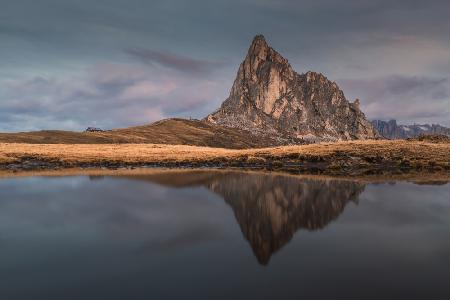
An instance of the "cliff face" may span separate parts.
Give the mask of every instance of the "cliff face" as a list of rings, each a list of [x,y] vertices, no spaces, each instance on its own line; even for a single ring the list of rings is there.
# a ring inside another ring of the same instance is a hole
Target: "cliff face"
[[[412,138],[417,137],[421,135],[445,135],[450,136],[450,128],[449,128],[436,124],[428,125],[430,124],[416,125],[418,124],[410,125],[398,125],[396,120],[385,121],[379,120],[373,120],[372,123],[373,127],[385,138],[392,139],[401,139]]]
[[[378,137],[378,133],[373,128],[359,108],[359,99],[350,104],[336,83],[330,81],[320,73],[310,72],[299,75],[293,70],[288,61],[266,43],[264,37],[260,35],[255,37],[249,49],[247,56],[240,66],[229,96],[223,103],[219,110],[209,115],[206,120],[212,123],[230,127],[248,130],[255,134],[266,135],[275,135],[282,139],[295,141],[308,140],[338,140],[369,139]]]

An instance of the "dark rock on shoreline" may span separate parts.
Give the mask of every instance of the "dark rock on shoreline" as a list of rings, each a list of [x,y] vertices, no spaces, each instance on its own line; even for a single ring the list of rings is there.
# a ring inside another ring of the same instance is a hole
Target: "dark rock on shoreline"
[[[248,159],[228,160],[224,160],[177,162],[139,162],[135,163],[129,162],[104,161],[87,163],[69,163],[62,161],[48,161],[31,158],[25,158],[18,162],[0,165],[0,170],[8,170],[16,172],[23,171],[52,170],[76,168],[87,169],[106,169],[110,170],[144,168],[196,169],[201,168],[237,169],[278,170],[298,174],[310,174],[315,175],[319,174],[341,176],[377,175],[404,174],[420,171],[428,172],[441,171],[450,172],[450,166],[443,167],[433,164],[413,164],[408,160],[399,158],[375,157],[354,157],[339,153],[331,158],[318,157],[299,157],[294,160],[288,158],[275,160],[268,158],[257,161],[253,158]]]

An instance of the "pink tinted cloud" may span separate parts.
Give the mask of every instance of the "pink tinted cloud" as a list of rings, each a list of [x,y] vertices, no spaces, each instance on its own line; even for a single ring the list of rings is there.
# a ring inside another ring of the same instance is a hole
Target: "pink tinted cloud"
[[[127,101],[146,99],[151,99],[155,97],[161,97],[166,96],[173,91],[178,88],[177,84],[173,81],[155,82],[148,80],[144,80],[142,81],[138,81],[127,87],[121,92],[118,98],[122,100]]]
[[[227,88],[223,87],[223,81],[218,78],[208,79],[184,75],[168,70],[156,70],[132,64],[102,63],[87,68],[85,72],[69,74],[55,78],[37,77],[9,80],[1,83],[4,88],[0,97],[0,129],[11,131],[24,129],[24,120],[40,120],[27,125],[28,130],[60,128],[54,124],[64,124],[64,129],[82,130],[88,126],[94,125],[98,127],[109,128],[123,127],[144,124],[168,117],[184,116],[203,117],[211,110],[215,109],[225,97]],[[221,91],[225,91],[221,97]]]
[[[100,84],[115,84],[124,83],[132,81],[140,80],[146,77],[146,70],[140,66],[127,64],[111,63],[100,63],[91,67],[88,71],[88,77],[94,82]]]

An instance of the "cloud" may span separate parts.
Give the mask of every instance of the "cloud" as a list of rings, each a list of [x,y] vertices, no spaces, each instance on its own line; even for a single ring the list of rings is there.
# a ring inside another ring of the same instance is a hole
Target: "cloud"
[[[386,91],[394,95],[399,95],[408,94],[415,93],[413,94],[421,93],[437,95],[437,94],[441,95],[441,98],[449,98],[448,94],[446,93],[448,88],[449,82],[449,78],[438,78],[416,77],[393,76],[385,80]],[[434,95],[432,98],[436,98]]]
[[[438,122],[448,126],[450,125],[448,117],[450,113],[450,79],[445,77],[441,78],[422,76],[411,76],[393,75],[389,76],[369,79],[347,79],[337,80],[349,98],[361,98],[362,102],[363,110],[369,118],[376,119],[397,119],[404,123],[424,122],[422,123]]]
[[[219,62],[215,62],[204,60],[195,59],[185,56],[175,54],[168,52],[157,51],[148,49],[136,48],[132,48],[125,51],[133,57],[145,63],[152,64],[157,64],[164,67],[178,71],[190,74],[199,75],[205,75],[210,73],[214,71],[218,68],[222,66],[223,64]]]
[[[363,107],[370,117],[395,117],[410,122],[450,122],[443,114],[448,111],[448,71],[450,67],[450,20],[448,16],[450,2],[446,0],[421,1],[417,0],[350,0],[346,1],[324,0],[194,0],[190,1],[166,0],[119,0],[99,1],[73,0],[59,1],[57,6],[54,0],[23,0],[19,1],[3,1],[0,13],[0,130],[22,130],[51,128],[81,129],[95,122],[102,127],[116,127],[148,122],[152,118],[159,116],[200,117],[217,108],[226,97],[237,70],[255,33],[263,33],[271,45],[285,56],[299,73],[311,70],[322,72],[331,79],[347,78],[341,85],[350,98],[361,98]]]
[[[47,129],[57,129],[82,130],[89,126],[96,126],[104,128],[114,128],[146,124],[163,118],[179,116],[202,118],[223,99],[216,96],[221,89],[220,81],[213,81],[205,79],[177,75],[172,72],[160,72],[156,73],[142,66],[130,64],[102,63],[88,68],[80,74],[55,78],[42,76],[23,79],[11,79],[0,81],[0,85],[4,87],[0,94],[0,131],[21,131]]]
[[[171,82],[165,82],[158,84],[154,83],[156,82],[145,80],[147,81],[140,81],[136,82],[129,86],[125,88],[119,96],[119,99],[126,100],[130,101],[140,99],[150,99],[154,97],[158,97],[167,96],[171,92],[177,87],[175,83]]]
[[[93,66],[88,70],[91,80],[95,82],[96,84],[110,87],[120,85],[126,85],[138,80],[143,80],[146,76],[146,71],[144,67],[128,64],[113,63],[109,62],[110,63],[100,63]]]

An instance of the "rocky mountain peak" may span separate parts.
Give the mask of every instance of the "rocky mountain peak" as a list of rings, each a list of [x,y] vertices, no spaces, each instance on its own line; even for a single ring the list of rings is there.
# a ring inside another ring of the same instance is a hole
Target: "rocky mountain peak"
[[[342,140],[372,138],[377,137],[377,133],[359,109],[359,100],[354,103],[349,103],[335,82],[331,82],[322,74],[310,71],[304,74],[300,75],[293,70],[287,59],[270,47],[262,35],[257,35],[252,42],[246,57],[239,67],[238,72],[229,96],[224,102],[219,110],[208,116],[206,120],[215,124],[248,130],[256,134],[273,135],[279,136],[280,142],[296,142],[304,140]]]
[[[269,47],[263,35],[256,35],[253,40],[251,45],[249,49],[249,53],[257,53],[262,51],[266,51],[270,48]]]
[[[283,58],[280,54],[268,45],[263,35],[256,35],[249,49],[246,57],[244,61],[241,66],[245,66],[243,70],[239,70],[245,73],[241,75],[255,75],[257,70],[263,67],[267,67],[273,64],[290,69],[289,71],[293,72],[289,64],[287,59]]]

